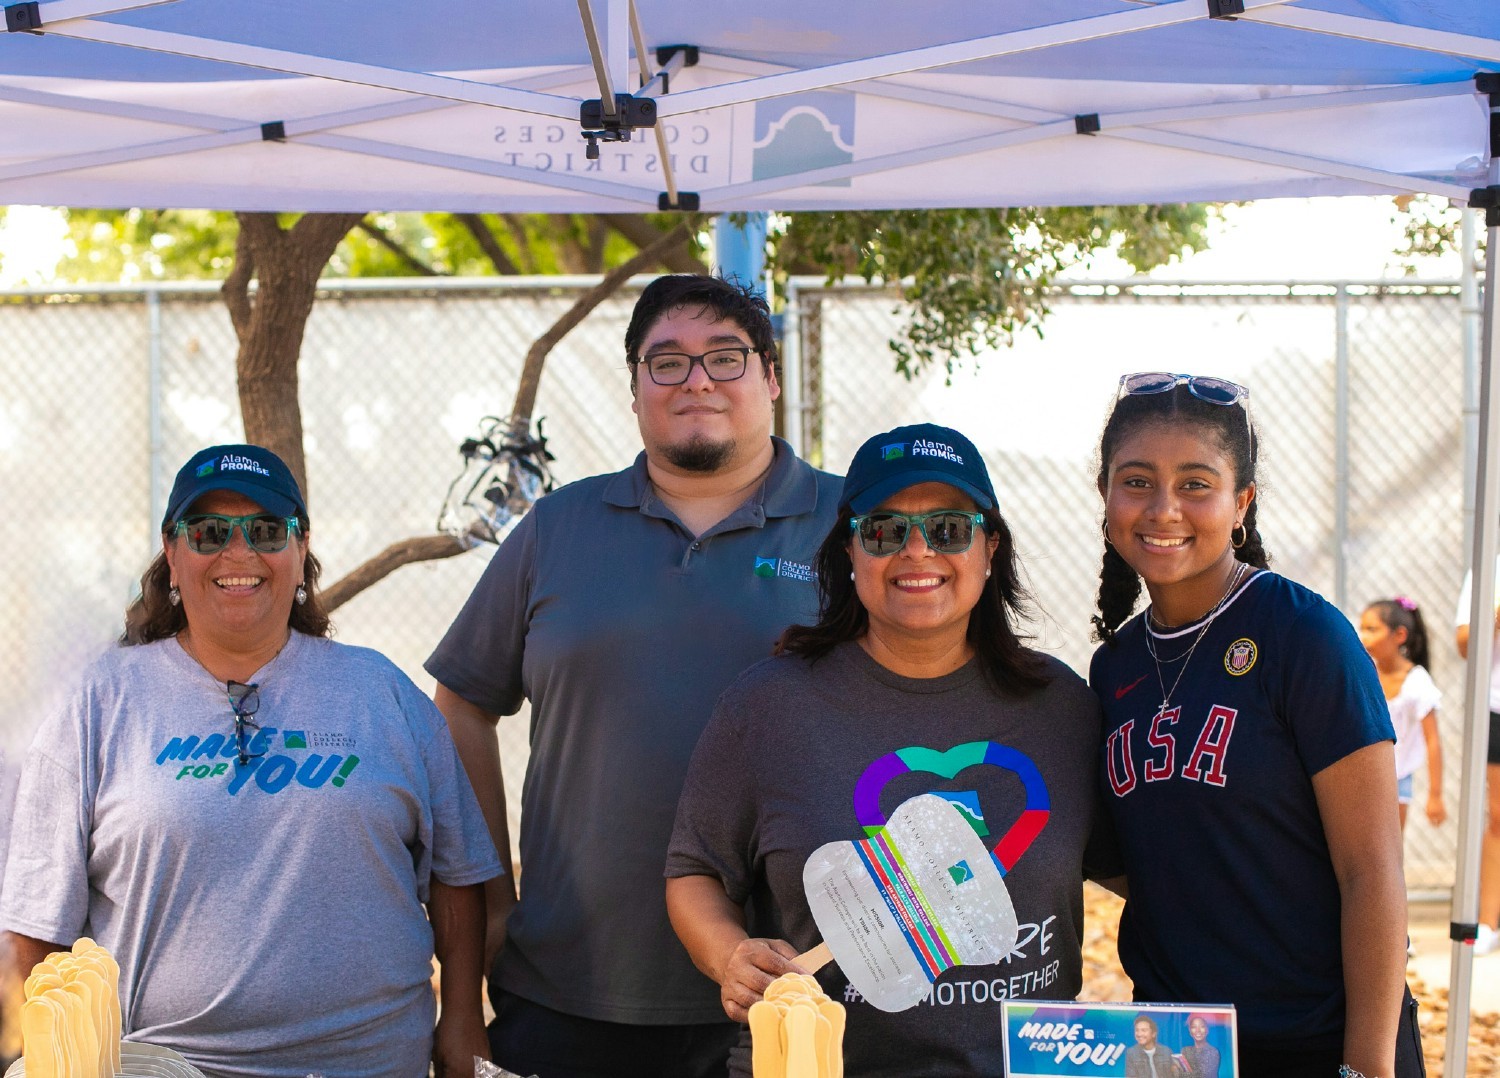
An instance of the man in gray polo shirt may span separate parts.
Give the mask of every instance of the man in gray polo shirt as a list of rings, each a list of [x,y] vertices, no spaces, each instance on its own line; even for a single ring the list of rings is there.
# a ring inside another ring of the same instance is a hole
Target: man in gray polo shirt
[[[625,335],[643,451],[629,470],[578,481],[542,499],[507,538],[426,667],[439,683],[436,695],[502,855],[510,848],[494,724],[530,699],[532,751],[523,789],[520,847],[524,878],[518,903],[508,875],[489,891],[490,996],[498,1016],[489,1031],[495,1062],[514,1072],[556,1078],[693,1078],[722,1075],[738,1027],[725,1021],[716,985],[695,969],[668,924],[664,900],[664,857],[688,760],[719,693],[747,666],[768,655],[786,625],[814,620],[818,603],[811,562],[835,520],[840,480],[807,465],[770,432],[778,386],[774,337],[763,297],[714,276],[661,277],[643,291]]]

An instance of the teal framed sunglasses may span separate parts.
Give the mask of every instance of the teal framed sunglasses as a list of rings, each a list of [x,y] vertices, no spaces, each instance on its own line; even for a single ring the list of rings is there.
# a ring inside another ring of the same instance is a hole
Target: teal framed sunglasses
[[[183,535],[189,549],[200,554],[218,553],[231,542],[234,532],[238,528],[250,548],[261,553],[275,553],[284,549],[292,535],[301,531],[296,517],[282,517],[261,513],[239,516],[228,516],[216,514],[200,514],[184,517],[174,525],[172,535]]]
[[[903,549],[913,528],[919,530],[928,546],[938,554],[962,554],[970,548],[976,528],[984,529],[984,518],[981,513],[955,510],[936,510],[919,514],[906,514],[889,511],[877,511],[853,517],[851,521],[851,530],[858,538],[861,548],[872,557],[889,557]]]

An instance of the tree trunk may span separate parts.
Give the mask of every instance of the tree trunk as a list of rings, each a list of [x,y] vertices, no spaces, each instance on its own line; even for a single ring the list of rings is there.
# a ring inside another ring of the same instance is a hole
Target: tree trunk
[[[240,226],[234,267],[221,289],[239,342],[236,364],[239,399],[246,441],[271,449],[287,463],[309,502],[298,389],[298,359],[319,276],[341,239],[363,219],[361,214],[306,214],[290,229],[282,228],[273,213],[236,213]],[[257,285],[252,293],[248,284],[253,277]]]

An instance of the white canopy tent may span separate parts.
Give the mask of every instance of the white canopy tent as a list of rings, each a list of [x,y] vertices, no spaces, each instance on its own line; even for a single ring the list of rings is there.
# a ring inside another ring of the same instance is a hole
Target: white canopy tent
[[[676,208],[728,211],[1220,201],[1292,196],[1425,192],[1487,209],[1488,240],[1472,561],[1475,575],[1454,934],[1471,935],[1475,919],[1500,472],[1494,454],[1500,406],[1495,319],[1500,216],[1500,5],[1496,0],[1037,0],[985,5],[959,0],[761,0],[755,6],[632,0],[526,3],[503,0],[436,0],[420,8],[377,0],[239,0],[52,0],[8,5],[0,62],[0,203],[196,207],[243,210],[389,210],[631,212]],[[1454,945],[1447,1074],[1463,1074],[1472,948]]]

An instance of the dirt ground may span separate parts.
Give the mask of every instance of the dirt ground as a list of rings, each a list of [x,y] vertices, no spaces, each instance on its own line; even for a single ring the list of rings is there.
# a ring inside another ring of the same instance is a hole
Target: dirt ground
[[[1123,901],[1106,891],[1091,884],[1086,886],[1085,935],[1083,946],[1084,984],[1080,999],[1124,1002],[1130,999],[1131,985],[1118,963],[1114,939]],[[1448,992],[1446,987],[1430,987],[1422,977],[1408,970],[1408,979],[1413,993],[1420,1003],[1420,1022],[1429,1078],[1442,1078],[1444,1071],[1443,1061],[1448,1019]],[[1497,1078],[1500,1074],[1500,1014],[1475,1011],[1470,1024],[1467,1075],[1471,1078]]]

